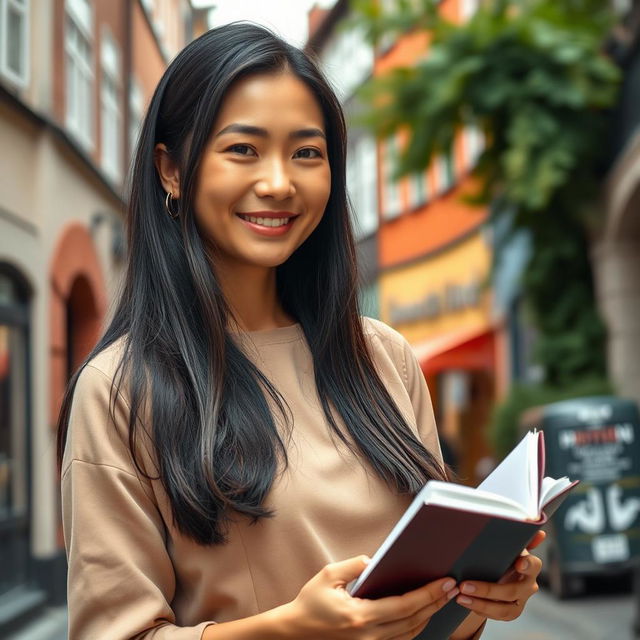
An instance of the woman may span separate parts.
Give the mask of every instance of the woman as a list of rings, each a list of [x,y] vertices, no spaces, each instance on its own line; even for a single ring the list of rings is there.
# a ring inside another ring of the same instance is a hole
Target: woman
[[[167,69],[151,101],[137,149],[129,208],[129,264],[121,300],[106,333],[71,384],[61,413],[59,437],[65,537],[69,562],[69,617],[71,639],[352,639],[401,640],[415,637],[438,609],[454,597],[471,611],[453,638],[477,637],[486,618],[515,618],[536,588],[539,560],[521,558],[507,584],[467,584],[471,599],[447,576],[403,596],[369,601],[349,597],[344,587],[365,568],[363,553],[373,553],[423,483],[444,476],[431,405],[423,377],[407,343],[393,329],[358,316],[354,249],[345,194],[345,128],[339,104],[318,70],[304,54],[263,29],[249,24],[234,24],[210,31],[184,49]]]

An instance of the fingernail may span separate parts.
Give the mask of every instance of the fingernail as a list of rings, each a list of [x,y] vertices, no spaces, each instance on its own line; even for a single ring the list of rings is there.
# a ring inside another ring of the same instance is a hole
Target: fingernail
[[[476,586],[472,584],[466,583],[462,586],[462,592],[470,594],[475,592],[476,590]]]
[[[455,585],[456,584],[454,580],[450,579],[445,582],[442,586],[442,590],[446,592],[452,590]]]
[[[528,569],[529,565],[529,564],[528,560],[525,560],[521,562],[521,571],[525,571]]]
[[[459,594],[460,592],[458,588],[452,590],[447,593],[447,599],[450,600]]]
[[[472,600],[469,598],[465,596],[459,596],[457,600],[458,603],[464,605],[468,605],[472,604]]]

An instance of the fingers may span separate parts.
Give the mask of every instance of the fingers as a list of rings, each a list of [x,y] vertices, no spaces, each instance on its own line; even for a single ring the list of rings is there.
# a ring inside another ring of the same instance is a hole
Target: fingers
[[[540,571],[542,563],[536,556],[528,555],[519,557],[515,564],[516,575],[511,581],[503,583],[492,583],[477,581],[464,581],[460,586],[460,590],[463,595],[499,601],[514,601],[523,597],[528,597],[537,590],[536,579]]]
[[[421,632],[435,613],[446,604],[459,592],[457,588],[445,593],[435,601],[421,608],[406,618],[385,623],[376,627],[376,631],[381,633],[380,637],[385,639],[396,640],[413,639]]]
[[[458,595],[459,591],[454,580],[450,578],[443,578],[430,583],[424,586],[399,596],[394,596],[373,600],[361,600],[361,607],[365,613],[374,616],[378,624],[392,623],[409,619],[417,615],[415,625],[419,622],[420,612],[429,617],[445,605],[449,600]]]
[[[527,550],[532,550],[539,546],[546,538],[546,534],[543,530],[539,530],[535,535],[531,541],[527,546]]]
[[[456,598],[457,603],[481,615],[498,620],[512,620],[520,615],[527,601],[539,589],[536,580],[542,565],[541,560],[525,551],[514,564],[512,577],[508,580],[497,583],[490,583],[478,581],[465,581],[460,586],[461,594]]]
[[[322,569],[318,575],[320,579],[333,586],[343,586],[360,576],[362,572],[366,567],[370,560],[367,555],[358,556],[342,561],[329,564]]]
[[[511,602],[497,602],[464,596],[460,596],[457,600],[458,603],[473,612],[490,619],[504,621],[509,621],[519,617],[523,610],[525,602],[518,600]]]

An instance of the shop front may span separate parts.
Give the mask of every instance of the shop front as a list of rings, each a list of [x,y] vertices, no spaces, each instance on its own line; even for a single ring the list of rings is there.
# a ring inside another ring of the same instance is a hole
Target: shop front
[[[411,344],[429,385],[443,448],[463,482],[475,484],[491,469],[492,460],[487,434],[487,425],[496,396],[500,370],[504,365],[500,356],[500,339],[493,322],[493,297],[490,285],[491,250],[482,231],[479,229],[461,239],[420,259],[383,271],[380,280],[380,305],[381,319],[400,331]]]

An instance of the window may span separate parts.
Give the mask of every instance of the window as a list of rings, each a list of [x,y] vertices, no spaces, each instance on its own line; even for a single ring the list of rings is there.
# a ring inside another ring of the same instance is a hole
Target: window
[[[386,53],[395,43],[397,41],[398,35],[392,32],[388,32],[383,35],[378,44],[381,53]],[[396,12],[398,8],[396,5],[396,0],[381,0],[380,4],[380,8],[383,14],[392,14]]]
[[[428,198],[427,179],[425,172],[421,171],[411,175],[409,184],[410,188],[410,203],[412,208],[418,207],[427,202]]]
[[[101,88],[101,159],[103,168],[112,180],[118,181],[121,176],[121,119],[119,79],[119,53],[115,43],[106,27],[102,34],[101,51],[102,79]]]
[[[468,125],[464,131],[464,136],[467,160],[468,167],[472,168],[477,164],[478,160],[484,149],[485,143],[484,135],[481,129],[475,125]]]
[[[453,153],[453,149],[451,149],[447,152],[440,155],[437,162],[438,172],[438,187],[439,193],[444,193],[453,187],[455,183],[455,173]]]
[[[392,219],[397,217],[401,211],[401,204],[399,184],[398,180],[394,178],[394,172],[397,166],[398,158],[398,142],[396,136],[392,135],[387,139],[384,151],[386,152],[383,158],[383,173],[384,177],[383,190],[383,216],[387,219]]]
[[[26,583],[28,579],[29,545],[28,437],[27,404],[28,377],[27,372],[27,327],[28,317],[26,296],[15,277],[0,266],[0,565],[3,569],[0,573],[0,596],[14,588]]]
[[[344,101],[351,97],[359,85],[361,85],[371,73],[374,63],[374,51],[365,38],[364,29],[357,25],[348,30],[340,28],[329,41],[323,51],[323,67],[339,99]],[[349,61],[348,65],[344,64],[345,59]]]
[[[350,149],[347,166],[348,178],[347,177],[350,198],[353,208],[356,237],[360,239],[372,233],[378,227],[378,220],[376,190],[376,157],[375,142],[368,134],[355,139],[354,145]]]
[[[92,149],[94,132],[93,121],[93,88],[94,84],[92,36],[93,12],[87,0],[67,0],[66,7],[66,29],[65,33],[66,69],[66,125],[83,146],[88,149]]]
[[[29,4],[28,0],[0,0],[0,70],[6,78],[20,87],[24,87],[28,80],[28,14]]]
[[[160,42],[161,49],[167,57],[171,57],[176,53],[179,48],[178,37],[178,20],[176,19],[174,3],[170,0],[155,0],[144,4],[148,5],[147,10],[156,36]]]
[[[130,155],[132,159],[135,152],[143,118],[144,106],[144,98],[139,84],[135,78],[131,76],[130,81],[129,106],[129,123],[128,140]]]

